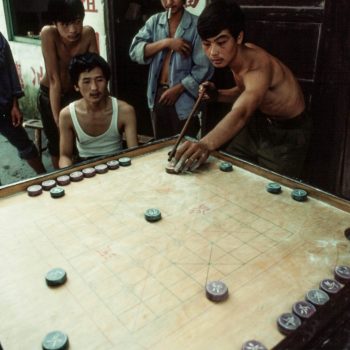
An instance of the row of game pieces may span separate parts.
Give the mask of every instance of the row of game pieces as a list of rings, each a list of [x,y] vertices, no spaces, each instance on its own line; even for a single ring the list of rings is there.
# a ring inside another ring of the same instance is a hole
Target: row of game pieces
[[[292,308],[292,312],[285,313],[278,317],[277,324],[279,331],[284,335],[289,335],[300,327],[303,321],[311,317],[317,312],[317,308],[326,304],[330,299],[331,295],[337,294],[343,286],[342,284],[350,283],[350,267],[346,266],[337,266],[334,271],[334,275],[335,279],[323,279],[320,284],[320,289],[313,289],[308,292],[305,297],[305,301],[299,301],[293,304]],[[268,350],[261,342],[255,340],[251,340],[243,344],[241,350]]]
[[[119,166],[127,166],[131,165],[131,159],[128,157],[123,157],[118,160],[111,160],[104,164],[99,164],[93,167],[89,167],[85,168],[80,171],[75,171],[67,175],[63,175],[56,178],[56,180],[52,179],[43,181],[40,185],[32,185],[27,188],[27,192],[29,196],[34,197],[39,195],[43,193],[43,191],[49,191],[52,198],[62,198],[65,194],[65,190],[60,186],[66,186],[73,182],[77,182],[81,181],[85,178],[90,178],[98,174],[104,174],[110,170],[114,170],[119,168]]]

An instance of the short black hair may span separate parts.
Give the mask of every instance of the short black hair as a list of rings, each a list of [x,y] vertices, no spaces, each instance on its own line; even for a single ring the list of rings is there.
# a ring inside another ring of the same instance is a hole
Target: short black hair
[[[108,82],[111,75],[110,67],[106,60],[99,55],[100,54],[94,53],[89,52],[87,53],[75,56],[71,60],[69,66],[69,73],[72,81],[74,85],[77,85],[79,77],[82,72],[88,72],[97,67],[101,68],[103,75]]]
[[[200,37],[203,40],[213,37],[217,35],[222,31],[227,29],[236,40],[241,31],[244,31],[245,23],[245,17],[241,9],[238,4],[231,0],[218,0],[213,2],[205,8],[198,18],[197,29]]]
[[[50,22],[55,23],[60,22],[65,23],[69,23],[79,19],[84,20],[85,12],[83,4],[81,0],[49,0],[47,12],[47,16]]]

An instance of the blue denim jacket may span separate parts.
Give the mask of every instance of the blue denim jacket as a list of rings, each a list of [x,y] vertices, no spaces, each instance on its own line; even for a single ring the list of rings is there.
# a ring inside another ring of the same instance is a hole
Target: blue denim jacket
[[[9,44],[0,31],[0,110],[8,112],[11,110],[13,102],[13,98],[16,97],[18,98],[23,96],[24,94],[20,84],[16,68],[10,48]]]
[[[185,58],[177,52],[173,52],[171,56],[169,70],[169,86],[171,87],[181,82],[185,89],[176,102],[175,106],[179,119],[186,119],[190,113],[198,95],[198,89],[200,83],[211,78],[214,70],[210,62],[202,50],[200,38],[197,32],[197,17],[185,10],[175,34],[175,38],[182,38],[190,42],[192,46],[192,52],[190,56]],[[166,12],[161,12],[150,17],[134,38],[130,47],[129,54],[132,60],[140,64],[150,64],[148,80],[147,95],[148,105],[151,110],[153,109],[157,88],[158,81],[166,51],[161,51],[149,58],[144,58],[144,48],[146,44],[155,42],[169,37],[169,33]]]

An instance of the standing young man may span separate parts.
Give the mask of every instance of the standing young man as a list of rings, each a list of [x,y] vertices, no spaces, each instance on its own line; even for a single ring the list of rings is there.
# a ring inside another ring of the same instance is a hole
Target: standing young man
[[[74,84],[75,90],[81,94],[82,98],[76,101],[71,103],[61,111],[59,118],[60,140],[60,154],[59,165],[61,168],[73,164],[73,153],[75,141],[79,154],[80,159],[86,159],[101,156],[113,155],[122,149],[122,134],[125,133],[126,142],[128,147],[137,146],[137,133],[135,112],[133,107],[122,101],[110,96],[107,87],[108,82],[110,78],[110,69],[108,64],[100,55],[93,53],[87,53],[73,58],[69,67],[69,71],[72,83]]]
[[[81,97],[75,91],[69,77],[68,70],[69,61],[76,55],[88,52],[98,52],[95,33],[92,27],[82,25],[85,14],[83,5],[81,0],[49,0],[48,7],[48,15],[53,24],[43,27],[41,34],[41,41],[46,73],[41,81],[38,101],[38,105],[41,115],[44,129],[48,142],[48,148],[54,168],[58,168],[59,150],[59,137],[58,130],[59,114],[60,110],[70,102]]]
[[[198,21],[198,31],[201,38],[203,48],[213,65],[217,68],[229,67],[234,77],[236,85],[233,89],[225,90],[218,90],[210,83],[203,84],[207,90],[207,98],[215,97],[218,101],[233,103],[232,108],[213,130],[204,137],[197,143],[185,142],[178,150],[175,157],[178,162],[176,166],[177,171],[196,168],[207,159],[210,152],[219,148],[229,141],[225,150],[234,155],[253,162],[279,173],[293,177],[298,177],[301,172],[308,148],[311,126],[311,122],[305,111],[305,105],[302,91],[296,79],[288,68],[279,60],[261,48],[251,43],[244,43],[244,16],[238,5],[230,0],[219,0],[210,4],[201,14]]]
[[[147,93],[148,105],[151,111],[152,122],[155,138],[161,138],[171,136],[180,132],[193,106],[198,95],[199,83],[211,77],[213,69],[208,59],[204,54],[196,28],[198,18],[184,9],[185,0],[160,0],[166,11],[151,16],[134,38],[129,51],[131,59],[141,64],[150,64]],[[197,123],[193,123],[189,135],[195,136],[199,128],[198,118]]]
[[[46,171],[39,156],[38,151],[33,142],[29,138],[25,130],[22,125],[22,115],[18,103],[18,98],[22,97],[24,94],[21,87],[10,47],[7,41],[0,31],[0,132],[13,146],[17,148],[20,158],[25,159],[37,174],[43,173]]]

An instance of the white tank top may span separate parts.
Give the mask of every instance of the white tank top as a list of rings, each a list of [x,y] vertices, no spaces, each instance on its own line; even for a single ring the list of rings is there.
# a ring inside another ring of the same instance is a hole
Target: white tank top
[[[85,133],[81,127],[76,115],[75,106],[75,102],[69,103],[69,109],[74,128],[77,136],[76,139],[76,143],[80,158],[81,157],[93,157],[100,156],[109,155],[113,154],[122,149],[122,139],[120,133],[118,129],[118,105],[116,97],[110,97],[112,101],[112,116],[110,125],[108,129],[103,134],[96,136],[91,136]]]

